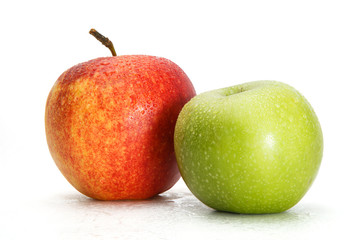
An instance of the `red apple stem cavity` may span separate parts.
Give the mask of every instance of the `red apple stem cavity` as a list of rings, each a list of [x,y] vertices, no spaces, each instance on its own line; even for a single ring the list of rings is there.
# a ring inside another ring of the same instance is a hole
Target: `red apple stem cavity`
[[[106,37],[101,34],[96,30],[94,29],[92,29],[88,32],[98,40],[111,51],[112,55],[113,56],[117,56],[115,49],[112,42]]]

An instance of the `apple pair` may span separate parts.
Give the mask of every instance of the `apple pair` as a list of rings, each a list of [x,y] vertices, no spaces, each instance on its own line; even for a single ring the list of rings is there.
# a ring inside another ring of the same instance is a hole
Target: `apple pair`
[[[244,213],[268,213],[284,211],[295,205],[306,192],[314,180],[321,161],[323,144],[321,129],[315,113],[306,99],[293,88],[283,83],[271,81],[258,81],[204,93],[197,96],[193,86],[186,74],[174,63],[164,58],[141,55],[117,56],[111,42],[92,29],[92,34],[111,50],[113,57],[100,58],[76,65],[63,73],[58,79],[51,90],[46,103],[45,122],[47,140],[50,152],[57,166],[65,177],[78,191],[92,198],[104,200],[127,199],[145,199],[168,190],[175,184],[181,175],[189,188],[198,199],[212,208],[225,211]]]

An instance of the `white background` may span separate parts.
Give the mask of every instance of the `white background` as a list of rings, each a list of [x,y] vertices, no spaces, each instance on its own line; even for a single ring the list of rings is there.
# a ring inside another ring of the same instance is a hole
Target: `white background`
[[[185,239],[191,236],[201,239],[322,239],[329,237],[343,237],[347,239],[359,239],[360,136],[359,93],[360,69],[360,1],[306,1],[194,1],[44,1],[27,1],[1,1],[0,6],[0,232],[0,239]],[[148,201],[126,202],[102,202],[90,200],[79,193],[68,184],[56,167],[48,151],[44,131],[44,112],[47,95],[59,75],[68,68],[78,63],[102,56],[110,56],[109,51],[87,33],[91,28],[95,28],[113,41],[118,54],[145,54],[166,57],[178,64],[191,79],[198,93],[249,81],[267,79],[283,81],[297,88],[310,102],[318,115],[324,134],[324,155],[319,174],[311,189],[298,205],[283,214],[252,216],[216,212],[204,206],[193,197],[182,181],[164,195]]]

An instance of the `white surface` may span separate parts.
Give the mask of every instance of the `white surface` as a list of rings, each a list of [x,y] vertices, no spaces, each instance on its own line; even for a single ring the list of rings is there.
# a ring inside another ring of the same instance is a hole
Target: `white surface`
[[[359,224],[342,219],[348,214],[342,214],[329,206],[314,201],[300,204],[288,211],[280,214],[258,215],[241,215],[214,211],[201,204],[192,194],[182,187],[177,186],[166,193],[149,200],[139,201],[122,201],[104,202],[92,200],[72,191],[59,191],[37,199],[27,200],[23,199],[16,205],[9,203],[14,207],[2,210],[2,218],[1,225],[3,229],[0,234],[0,239],[24,239],[29,236],[44,239],[161,239],[225,239],[231,238],[256,239],[307,239],[318,238],[323,239],[324,236],[338,237],[347,236],[356,239],[356,235],[351,235]]]
[[[360,7],[358,1],[262,1],[154,1],[73,1],[35,1],[4,1],[0,3],[0,64],[1,68],[0,83],[0,239],[185,239],[190,236],[202,239],[323,239],[334,236],[349,239],[359,239],[359,186],[360,182],[359,125],[360,35],[359,31]],[[206,207],[193,197],[181,181],[168,192],[151,200],[132,202],[101,202],[91,200],[83,196],[71,187],[56,168],[47,149],[44,130],[44,111],[47,95],[56,79],[63,71],[77,63],[101,56],[109,56],[110,52],[87,33],[93,26],[112,40],[119,54],[147,54],[167,57],[181,66],[191,79],[198,93],[254,80],[271,79],[285,82],[295,87],[307,98],[314,108],[322,125],[325,144],[323,162],[318,176],[309,192],[293,209],[281,214],[252,216],[216,212]]]

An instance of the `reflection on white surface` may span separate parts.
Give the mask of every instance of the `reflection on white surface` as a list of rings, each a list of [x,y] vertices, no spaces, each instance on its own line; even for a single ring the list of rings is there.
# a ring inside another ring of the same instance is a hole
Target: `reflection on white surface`
[[[23,239],[31,237],[41,239],[172,239],[223,239],[226,235],[226,239],[236,238],[255,239],[302,239],[324,231],[328,227],[326,219],[328,209],[317,206],[299,205],[284,213],[264,215],[245,215],[214,211],[201,203],[185,188],[176,188],[149,200],[135,201],[101,201],[93,200],[75,192],[51,195],[36,202],[24,202],[15,209],[0,208],[2,217],[0,223],[3,228],[0,234],[0,239]]]

